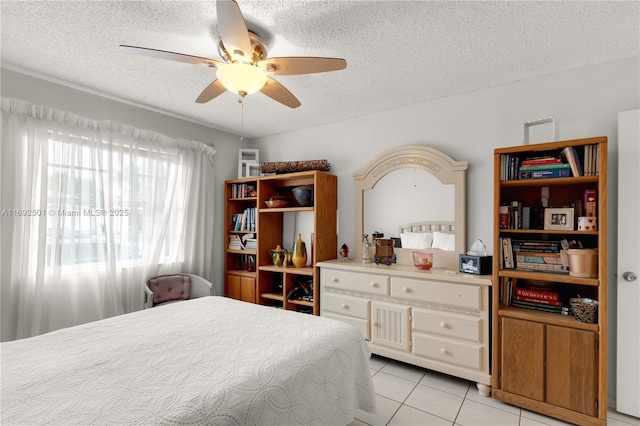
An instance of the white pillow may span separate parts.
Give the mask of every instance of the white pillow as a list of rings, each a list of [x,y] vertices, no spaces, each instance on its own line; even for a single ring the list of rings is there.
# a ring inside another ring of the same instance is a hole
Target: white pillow
[[[442,232],[434,232],[433,237],[432,248],[437,249],[448,251],[455,251],[455,234],[450,234]]]
[[[429,232],[405,232],[400,235],[402,248],[407,248],[422,249],[431,247],[433,238],[433,234]]]

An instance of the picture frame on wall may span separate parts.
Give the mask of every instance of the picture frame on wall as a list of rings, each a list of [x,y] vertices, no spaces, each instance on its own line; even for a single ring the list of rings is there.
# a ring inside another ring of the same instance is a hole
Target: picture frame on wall
[[[574,208],[546,208],[544,214],[544,230],[574,230]]]

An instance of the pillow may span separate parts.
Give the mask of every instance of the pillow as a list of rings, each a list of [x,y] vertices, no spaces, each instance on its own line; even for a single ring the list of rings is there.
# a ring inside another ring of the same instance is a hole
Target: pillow
[[[455,234],[450,234],[442,232],[434,232],[433,237],[432,248],[437,249],[448,251],[455,251]]]
[[[429,232],[406,232],[400,234],[401,244],[401,248],[413,248],[418,249],[429,248],[432,246],[433,234]]]

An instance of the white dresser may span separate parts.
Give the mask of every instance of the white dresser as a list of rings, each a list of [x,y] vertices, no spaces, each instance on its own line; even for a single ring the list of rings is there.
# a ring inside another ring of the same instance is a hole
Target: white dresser
[[[422,272],[413,266],[403,265],[381,266],[356,262],[341,262],[336,260],[317,263],[320,269],[321,297],[320,307],[321,315],[348,323],[358,328],[375,354],[477,382],[479,393],[488,397],[491,391],[490,358],[490,312],[491,276],[478,276],[437,269]]]

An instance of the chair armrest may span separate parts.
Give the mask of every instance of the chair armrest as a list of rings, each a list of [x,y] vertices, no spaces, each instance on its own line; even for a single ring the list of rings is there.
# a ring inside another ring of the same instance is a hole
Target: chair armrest
[[[153,307],[153,299],[154,295],[152,291],[151,291],[148,286],[146,282],[144,285],[145,294],[144,309]]]
[[[191,280],[191,294],[190,298],[203,297],[212,295],[212,283],[201,277],[197,275],[189,274],[182,274],[189,276]]]

